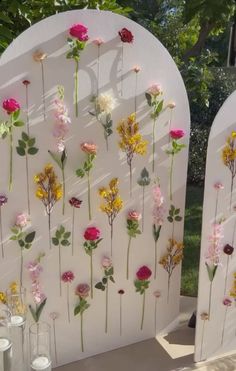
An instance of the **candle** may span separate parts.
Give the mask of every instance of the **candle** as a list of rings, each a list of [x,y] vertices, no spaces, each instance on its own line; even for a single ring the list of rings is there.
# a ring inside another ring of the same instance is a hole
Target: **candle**
[[[40,356],[36,358],[32,361],[31,367],[35,370],[44,370],[44,369],[49,367],[51,363],[51,361],[49,361],[49,359],[45,356]]]
[[[18,326],[22,325],[25,321],[22,316],[20,316],[14,315],[16,316],[11,316],[11,325],[14,326]]]
[[[4,338],[0,338],[0,351],[2,351],[2,352],[8,349],[11,345],[11,343],[8,339]]]

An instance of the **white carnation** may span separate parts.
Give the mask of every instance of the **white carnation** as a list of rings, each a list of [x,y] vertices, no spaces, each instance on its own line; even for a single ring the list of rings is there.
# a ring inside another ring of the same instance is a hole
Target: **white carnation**
[[[107,94],[100,94],[96,99],[96,106],[99,107],[99,110],[101,113],[104,112],[107,114],[111,113],[115,106],[115,101],[113,97],[111,95]]]

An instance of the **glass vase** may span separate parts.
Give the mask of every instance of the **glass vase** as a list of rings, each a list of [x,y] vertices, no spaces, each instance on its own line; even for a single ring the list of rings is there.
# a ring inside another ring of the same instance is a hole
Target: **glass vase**
[[[10,320],[11,316],[10,315],[10,311],[4,306],[0,306],[0,352],[4,352],[10,348],[12,344],[10,333]]]
[[[8,307],[10,311],[11,315],[10,322],[12,327],[13,326],[23,326],[26,320],[26,307],[27,309],[26,302],[26,289],[22,287],[20,287],[20,289],[16,291],[12,292],[13,291],[9,288],[6,292]]]
[[[43,322],[39,322],[30,326],[29,332],[30,350],[30,364],[32,370],[47,370],[51,367],[50,344],[51,344],[50,337],[50,327],[47,323]]]

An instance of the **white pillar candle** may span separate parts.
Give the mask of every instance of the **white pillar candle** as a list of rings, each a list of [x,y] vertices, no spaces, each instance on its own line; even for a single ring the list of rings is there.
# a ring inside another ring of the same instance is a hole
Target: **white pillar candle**
[[[0,338],[0,351],[2,351],[2,352],[6,350],[11,346],[11,342],[6,338]]]
[[[16,316],[12,316],[11,319],[11,325],[14,326],[21,326],[25,322],[23,317],[21,316],[20,316],[14,315]]]
[[[51,363],[51,361],[49,361],[49,359],[45,356],[40,356],[38,357],[33,360],[31,365],[32,369],[37,370],[43,370],[49,367]]]

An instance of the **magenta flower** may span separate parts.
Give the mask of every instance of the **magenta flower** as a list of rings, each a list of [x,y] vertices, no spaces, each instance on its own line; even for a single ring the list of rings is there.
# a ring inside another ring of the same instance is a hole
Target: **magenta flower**
[[[84,234],[84,238],[88,241],[95,241],[100,238],[101,231],[98,228],[94,227],[89,227],[85,230]]]
[[[3,109],[7,111],[8,114],[10,114],[20,109],[21,108],[19,103],[13,98],[8,99],[4,100],[2,105]]]
[[[71,36],[76,38],[80,41],[83,42],[88,40],[89,38],[87,32],[88,34],[88,28],[82,24],[75,24],[70,28],[69,32]]]
[[[72,271],[67,271],[63,273],[61,279],[62,277],[62,281],[65,283],[69,283],[67,282],[71,283],[74,279],[75,277]]]
[[[180,129],[172,129],[170,132],[170,136],[171,138],[176,140],[180,139],[186,135],[184,134],[186,134],[184,130]]]
[[[223,301],[223,305],[227,306],[227,307],[231,306],[232,302],[232,300],[228,298],[225,298]]]
[[[2,194],[0,194],[0,207],[5,205],[7,203],[8,199],[6,195]]]

